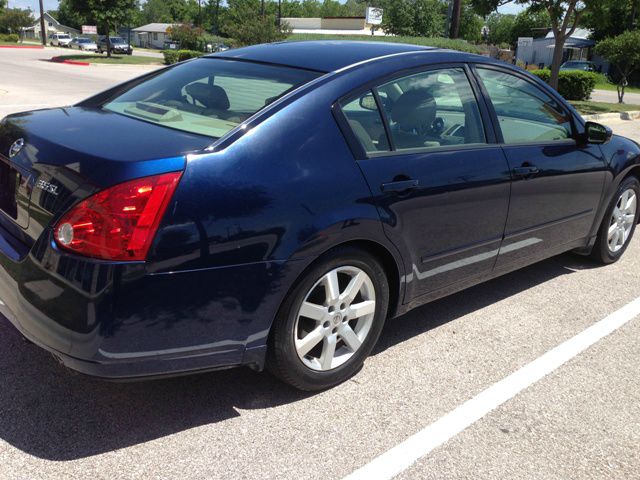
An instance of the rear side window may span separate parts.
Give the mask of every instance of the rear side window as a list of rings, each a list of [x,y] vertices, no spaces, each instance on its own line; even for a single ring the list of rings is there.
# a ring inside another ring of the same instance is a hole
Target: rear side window
[[[291,68],[240,61],[203,58],[173,67],[134,87],[103,105],[103,109],[171,128],[218,138],[287,92],[318,77],[319,73]]]
[[[383,104],[389,123],[389,128],[395,149],[398,150],[431,148],[451,145],[474,144],[485,143],[485,136],[480,114],[476,100],[464,70],[459,67],[450,69],[432,70],[403,77],[377,87],[378,95],[387,99]]]
[[[342,103],[342,110],[347,120],[352,131],[366,152],[370,153],[378,151],[388,151],[389,149],[383,122],[374,97],[372,91],[367,91]]]
[[[547,142],[571,138],[572,132],[570,116],[557,101],[533,84],[521,78],[509,73],[486,69],[478,68],[477,71],[486,89],[497,116],[505,144]]]

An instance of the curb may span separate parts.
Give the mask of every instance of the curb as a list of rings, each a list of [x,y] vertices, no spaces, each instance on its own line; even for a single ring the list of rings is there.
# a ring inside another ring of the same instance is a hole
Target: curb
[[[56,63],[61,63],[73,65],[85,66],[89,66],[91,65],[89,62],[85,62],[73,60],[67,60],[63,59],[60,57],[52,57],[49,61]]]
[[[5,48],[10,49],[8,48],[19,49],[44,49],[44,47],[40,45],[0,45],[0,48]]]
[[[586,120],[595,121],[618,120],[636,120],[640,119],[640,111],[628,111],[626,112],[605,113],[599,114],[583,115],[582,117]]]

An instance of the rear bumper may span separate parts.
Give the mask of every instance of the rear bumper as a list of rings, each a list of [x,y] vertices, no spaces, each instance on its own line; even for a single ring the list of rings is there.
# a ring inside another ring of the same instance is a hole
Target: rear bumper
[[[27,339],[52,353],[67,367],[92,376],[115,379],[167,376],[246,365],[262,370],[270,324],[280,303],[280,280],[290,271],[290,265],[278,262],[269,262],[173,273],[149,274],[144,264],[115,264],[70,256],[58,250],[46,234],[25,256],[16,261],[3,253],[0,241],[0,310]],[[255,284],[256,288],[247,288],[248,283]],[[0,237],[5,234],[0,227]]]

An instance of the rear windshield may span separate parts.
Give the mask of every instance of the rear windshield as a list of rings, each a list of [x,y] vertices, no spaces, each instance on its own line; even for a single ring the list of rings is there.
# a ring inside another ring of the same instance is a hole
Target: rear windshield
[[[270,103],[291,90],[318,77],[319,73],[285,67],[238,61],[209,58],[203,58],[178,65],[134,87],[104,105],[103,109],[183,131],[219,138]]]

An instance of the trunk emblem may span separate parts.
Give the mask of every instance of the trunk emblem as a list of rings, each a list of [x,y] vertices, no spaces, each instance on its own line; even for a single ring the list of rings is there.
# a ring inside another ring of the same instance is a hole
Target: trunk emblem
[[[9,158],[12,158],[18,154],[22,149],[25,143],[23,138],[19,138],[10,146],[9,151]]]
[[[50,183],[43,180],[38,180],[35,185],[37,189],[38,188],[41,189],[53,195],[57,195],[59,194],[58,190],[58,186]]]

